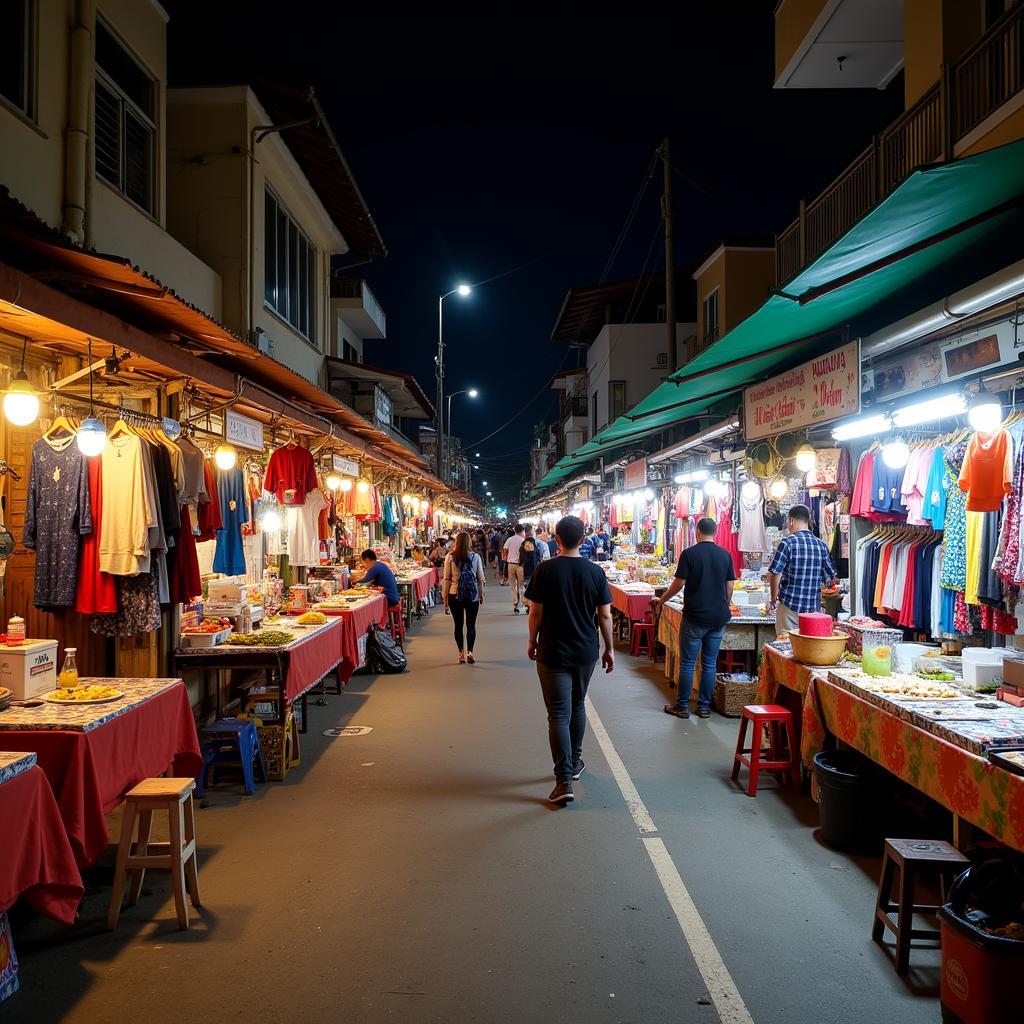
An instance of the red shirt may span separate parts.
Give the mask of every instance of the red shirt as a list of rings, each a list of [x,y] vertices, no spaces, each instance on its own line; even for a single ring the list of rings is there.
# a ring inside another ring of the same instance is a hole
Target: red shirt
[[[274,493],[281,504],[289,506],[304,506],[306,494],[318,487],[313,457],[307,449],[295,445],[281,448],[273,452],[268,464],[263,486],[266,491]]]

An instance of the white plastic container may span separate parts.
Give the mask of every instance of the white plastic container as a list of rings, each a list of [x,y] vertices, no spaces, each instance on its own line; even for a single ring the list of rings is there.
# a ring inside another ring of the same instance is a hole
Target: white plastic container
[[[1002,679],[1003,671],[1002,665],[1003,655],[1002,649],[976,648],[972,647],[962,650],[963,675],[964,685],[975,687],[982,685],[987,685]]]
[[[57,686],[57,640],[26,639],[23,643],[16,646],[0,646],[0,686],[12,690],[14,699],[22,700],[55,690]]]
[[[918,657],[925,655],[929,650],[938,650],[938,645],[932,645],[916,643],[901,643],[893,646],[893,670],[910,674],[915,671],[915,665]]]
[[[232,630],[229,626],[217,632],[181,633],[182,646],[194,648],[210,648],[222,643],[231,635]]]

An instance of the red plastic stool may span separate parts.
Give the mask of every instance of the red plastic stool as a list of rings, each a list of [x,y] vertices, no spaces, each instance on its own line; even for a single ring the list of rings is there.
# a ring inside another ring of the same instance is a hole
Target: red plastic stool
[[[652,622],[640,621],[631,624],[630,637],[630,655],[638,658],[641,653],[641,647],[648,657],[653,657],[654,643],[654,626]]]
[[[388,627],[394,639],[404,648],[405,638],[406,634],[405,629],[402,605],[400,604],[388,607]]]
[[[737,781],[741,764],[749,768],[748,796],[756,796],[759,772],[766,771],[790,774],[795,786],[799,781],[793,718],[789,710],[779,705],[747,705],[743,709],[731,777]],[[751,748],[744,747],[748,722],[753,723],[754,731]],[[769,742],[767,750],[762,750],[763,729],[766,725],[768,729]],[[785,754],[782,749],[782,731],[781,726],[785,726]]]

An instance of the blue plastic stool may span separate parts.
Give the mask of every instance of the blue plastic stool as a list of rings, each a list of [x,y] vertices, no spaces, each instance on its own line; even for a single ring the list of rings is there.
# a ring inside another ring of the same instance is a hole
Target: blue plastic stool
[[[198,796],[203,797],[211,768],[215,774],[219,767],[241,767],[246,795],[254,795],[254,762],[258,771],[258,781],[265,784],[267,777],[259,738],[254,722],[235,719],[221,719],[203,730],[203,767],[197,787]]]

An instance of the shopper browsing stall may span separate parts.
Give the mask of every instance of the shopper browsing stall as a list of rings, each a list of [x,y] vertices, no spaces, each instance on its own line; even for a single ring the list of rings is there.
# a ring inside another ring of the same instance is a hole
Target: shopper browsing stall
[[[369,586],[377,586],[382,590],[388,603],[389,609],[400,606],[400,598],[395,576],[390,567],[378,560],[375,552],[371,548],[362,552],[361,561],[365,571],[364,576],[357,582]]]
[[[660,613],[664,606],[680,589],[684,590],[683,616],[679,633],[680,655],[677,698],[676,703],[663,706],[665,713],[681,718],[690,718],[689,705],[698,653],[701,661],[701,677],[698,698],[698,716],[708,718],[716,676],[717,657],[730,616],[730,604],[736,578],[731,555],[715,541],[718,526],[711,518],[701,518],[697,524],[697,542],[681,553],[674,579],[662,597],[653,602],[656,613]]]
[[[821,612],[821,583],[834,581],[837,573],[826,545],[810,531],[810,513],[805,505],[795,505],[790,508],[787,523],[789,534],[780,541],[769,569],[771,609],[775,611],[777,632],[782,637],[787,637],[789,631],[798,629],[800,613]]]

